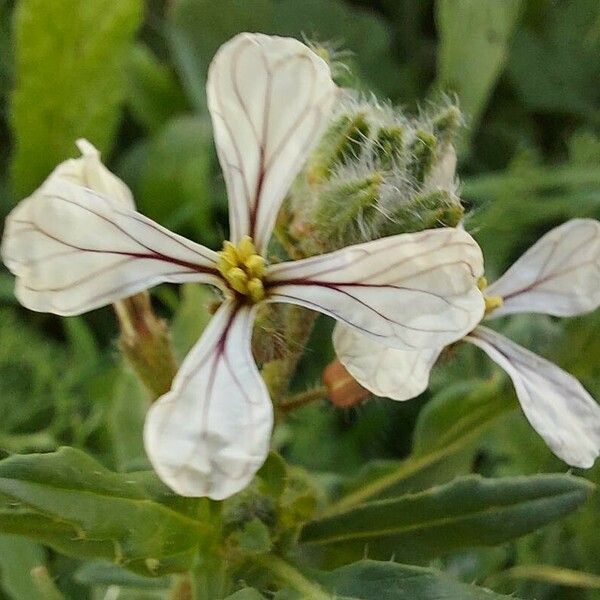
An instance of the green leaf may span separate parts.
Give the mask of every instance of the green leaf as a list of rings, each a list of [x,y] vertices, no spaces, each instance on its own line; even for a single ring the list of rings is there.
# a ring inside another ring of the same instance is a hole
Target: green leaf
[[[261,594],[254,588],[244,588],[227,597],[225,600],[265,600],[265,597]]]
[[[243,31],[292,36],[301,39],[307,37],[318,42],[331,42],[353,52],[356,58],[356,70],[368,81],[385,90],[400,86],[402,82],[397,73],[397,66],[390,60],[392,39],[389,27],[373,13],[350,7],[340,0],[239,0],[223,0],[218,3],[207,0],[181,0],[175,4],[171,13],[170,42],[180,75],[195,106],[201,110],[205,110],[205,79],[207,67],[218,47],[230,38]]]
[[[372,558],[384,559],[394,556],[400,561],[419,562],[456,550],[474,546],[494,545],[519,537],[568,514],[581,506],[588,497],[593,486],[587,481],[567,475],[540,475],[531,477],[504,478],[487,480],[477,476],[468,476],[426,491],[393,499],[371,502],[358,507],[310,522],[302,530],[300,540],[304,547],[327,560],[327,564],[337,565],[363,557],[366,547]]]
[[[171,121],[152,138],[139,183],[139,189],[136,194],[138,207],[141,212],[173,230],[177,230],[184,224],[193,226],[196,238],[208,245],[216,243],[216,235],[212,212],[214,207],[210,188],[213,149],[209,123],[203,119],[189,116],[183,116]]]
[[[549,3],[546,9],[538,11],[536,20],[527,27],[520,28],[515,37],[508,71],[519,95],[532,110],[541,111],[566,112],[588,118],[589,114],[596,111],[600,95],[597,83],[600,76],[600,66],[597,59],[600,48],[600,39],[597,32],[600,9],[597,0],[564,0],[559,3]]]
[[[136,120],[151,132],[158,130],[179,113],[186,111],[188,107],[183,91],[167,65],[159,61],[146,46],[139,44],[132,48],[128,61],[127,70],[129,84],[127,88],[127,102]]]
[[[340,600],[493,600],[508,599],[508,596],[497,594],[485,589],[461,583],[442,573],[434,570],[386,562],[378,562],[371,560],[364,560],[342,567],[330,573],[318,576],[318,580]],[[509,596],[514,600],[519,600],[514,596]]]
[[[10,24],[11,8],[6,0],[0,0],[0,101],[5,95],[9,89],[12,77],[13,59],[12,41],[11,37]],[[0,111],[3,112],[3,107],[0,103]]]
[[[37,589],[31,576],[32,569],[45,563],[45,554],[43,549],[40,545],[19,536],[7,535],[0,535],[0,586],[9,596],[13,600],[30,600],[37,597]]]
[[[132,573],[116,565],[102,561],[93,561],[83,565],[75,572],[74,577],[77,582],[87,585],[116,585],[126,587],[130,587],[148,589],[164,589],[169,587],[169,578],[151,578]]]
[[[476,125],[486,105],[492,90],[506,63],[510,38],[521,11],[522,0],[436,0],[436,18],[440,41],[438,56],[438,85],[447,91],[456,92],[460,99],[461,107],[468,117],[472,128]]]
[[[278,453],[271,451],[258,473],[260,491],[265,494],[274,498],[279,498],[284,491],[287,479],[287,466],[285,461]]]
[[[135,375],[124,367],[116,382],[111,408],[108,413],[108,428],[112,443],[112,448],[117,470],[122,471],[129,471],[148,467],[148,462],[143,445],[143,427],[145,416],[150,404],[148,393]]]
[[[71,448],[63,448],[53,454],[14,456],[0,462],[0,493],[6,500],[0,512],[0,531],[20,534],[42,541],[64,553],[75,556],[110,559],[147,576],[188,569],[200,535],[208,530],[208,526],[154,500],[149,487],[138,477],[113,473],[82,452]]]
[[[49,2],[45,0],[23,0],[17,4],[14,21],[15,67],[16,88],[12,96],[11,122],[16,144],[12,162],[13,182],[16,194],[21,196],[33,191],[59,162],[76,153],[74,142],[78,137],[86,137],[105,153],[110,150],[118,121],[126,83],[124,66],[128,46],[141,20],[142,0],[64,0]]]
[[[247,554],[267,554],[271,549],[272,544],[268,527],[259,519],[255,518],[244,525],[243,529],[235,534],[234,538],[240,550]]]
[[[492,379],[485,383],[478,379],[452,385],[434,397],[421,412],[414,434],[413,451],[405,461],[374,461],[345,484],[341,497],[327,510],[332,513],[358,505],[370,499],[394,497],[402,493],[421,490],[434,484],[447,482],[456,475],[470,472],[471,461],[482,436],[514,409],[515,403],[499,393],[501,389],[501,380]]]
[[[178,359],[182,361],[193,346],[200,338],[201,334],[211,318],[210,306],[219,300],[214,291],[208,286],[191,283],[180,285],[181,302],[171,324],[171,331],[175,353]]]

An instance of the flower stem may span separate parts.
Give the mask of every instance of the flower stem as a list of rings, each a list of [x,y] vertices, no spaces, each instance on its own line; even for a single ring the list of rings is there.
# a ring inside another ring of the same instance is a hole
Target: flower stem
[[[321,586],[305,577],[301,572],[281,558],[274,555],[264,555],[256,559],[261,565],[272,573],[276,578],[280,582],[288,585],[301,594],[301,598],[309,598],[312,600],[333,600],[334,597],[321,588]]]
[[[207,499],[199,504],[199,516],[201,520],[210,522],[216,528],[212,534],[204,536],[200,541],[196,563],[190,572],[191,584],[191,591],[190,600],[221,600],[229,595],[231,584],[229,576],[227,560],[223,553],[223,544],[221,528],[223,507],[221,502]]]
[[[279,403],[277,407],[282,413],[287,413],[312,402],[326,398],[328,393],[326,386],[318,386],[290,396],[285,400]]]
[[[287,309],[284,337],[289,353],[283,358],[270,361],[263,366],[262,374],[271,396],[275,403],[279,402],[286,393],[311,334],[316,318],[316,313],[299,306],[289,305]]]

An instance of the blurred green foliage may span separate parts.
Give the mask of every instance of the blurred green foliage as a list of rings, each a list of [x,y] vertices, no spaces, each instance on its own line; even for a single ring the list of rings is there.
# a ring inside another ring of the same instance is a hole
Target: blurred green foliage
[[[467,124],[460,149],[461,194],[468,208],[466,225],[482,245],[491,280],[546,230],[575,215],[600,218],[600,4],[593,0],[173,0],[0,0],[0,217],[37,186],[58,162],[75,154],[74,140],[87,136],[133,189],[140,210],[165,225],[216,248],[227,233],[225,190],[214,151],[204,95],[205,70],[217,46],[237,32],[247,30],[303,37],[326,44],[349,69],[336,69],[338,81],[417,111],[445,93],[458,96]],[[190,563],[195,534],[211,516],[204,503],[176,500],[149,473],[140,437],[147,398],[134,376],[121,365],[115,347],[116,325],[109,309],[79,318],[64,319],[22,311],[12,296],[12,278],[0,271],[0,455],[51,452],[66,444],[74,449],[45,456],[45,472],[26,456],[11,458],[0,466],[0,530],[18,533],[35,526],[36,542],[0,535],[0,600],[49,599],[30,569],[45,564],[58,596],[70,600],[98,600],[117,587],[120,600],[167,598],[167,579],[139,575],[163,575]],[[338,509],[367,511],[364,523],[376,523],[383,501],[397,504],[397,519],[405,518],[408,504],[454,501],[462,507],[461,488],[482,485],[472,474],[495,477],[493,499],[518,485],[517,476],[566,471],[526,423],[505,380],[474,348],[458,348],[435,369],[430,390],[417,400],[402,404],[376,399],[344,412],[320,402],[298,411],[279,429],[273,445],[292,464],[314,471],[311,482],[273,455],[256,485],[269,503],[259,507],[244,499],[230,508],[229,518],[244,527],[232,543],[255,556],[292,543],[292,527],[310,518],[323,500],[317,487],[339,498]],[[527,527],[495,537],[478,521],[474,537],[453,530],[440,551],[418,537],[428,568],[365,561],[314,577],[321,588],[352,598],[440,597],[468,599],[512,597],[542,600],[600,599],[600,499],[595,492],[579,512],[517,540],[512,539],[552,519]],[[515,339],[569,370],[600,398],[600,314],[560,321],[542,316],[507,319],[501,325]],[[175,349],[181,358],[197,338],[209,316],[210,294],[191,285],[159,288],[154,295],[157,311],[172,320]],[[314,384],[331,355],[328,326],[323,320],[301,365],[295,385],[300,389]],[[533,496],[549,482],[571,486],[578,505],[589,492],[580,479],[525,479]],[[231,600],[258,600],[262,581],[247,574],[246,588],[230,596]],[[168,546],[156,527],[166,514],[170,520]],[[326,534],[319,521],[313,521],[302,535]],[[600,484],[600,466],[579,475]],[[305,597],[285,588],[274,597],[280,600]],[[78,493],[99,495],[87,511]],[[559,515],[564,496],[547,493]],[[393,558],[393,545],[373,554],[377,558]],[[146,529],[133,527],[142,509],[147,517]],[[495,595],[470,586],[473,582],[494,588]],[[137,574],[108,562],[116,557]],[[77,482],[72,474],[83,470],[91,475]],[[385,596],[392,587],[406,596]],[[363,508],[342,505],[355,499]]]

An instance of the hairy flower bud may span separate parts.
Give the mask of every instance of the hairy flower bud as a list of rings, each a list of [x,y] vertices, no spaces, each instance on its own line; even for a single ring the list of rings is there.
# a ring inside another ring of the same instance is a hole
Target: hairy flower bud
[[[289,205],[289,233],[305,256],[337,249],[349,244],[396,234],[446,226],[456,226],[463,218],[463,209],[456,192],[456,155],[453,143],[462,122],[459,109],[452,104],[411,118],[391,106],[378,104],[374,99],[358,100],[346,97],[291,192]]]

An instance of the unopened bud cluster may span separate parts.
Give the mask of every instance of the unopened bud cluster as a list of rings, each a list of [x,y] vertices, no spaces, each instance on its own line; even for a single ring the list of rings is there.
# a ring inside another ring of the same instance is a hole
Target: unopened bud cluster
[[[456,226],[462,219],[463,209],[456,193],[454,142],[461,125],[461,114],[456,106],[449,104],[411,118],[391,106],[381,105],[374,99],[360,101],[345,99],[290,194],[289,213],[289,233],[305,254],[314,254],[333,250],[350,244],[396,234],[444,226]]]

